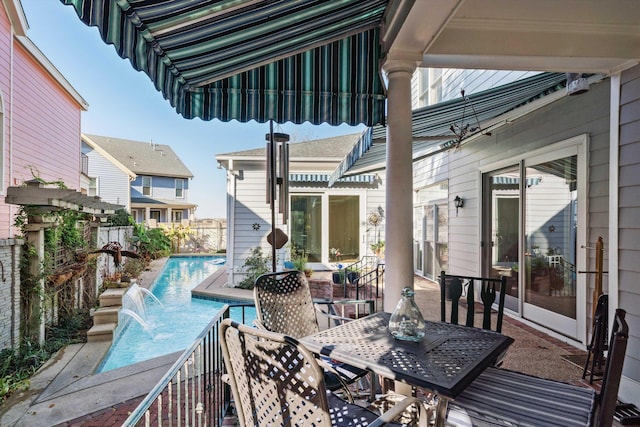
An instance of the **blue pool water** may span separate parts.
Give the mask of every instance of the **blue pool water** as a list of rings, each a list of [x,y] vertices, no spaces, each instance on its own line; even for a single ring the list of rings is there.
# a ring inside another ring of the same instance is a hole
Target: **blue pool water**
[[[208,325],[216,313],[224,306],[224,302],[195,298],[191,298],[191,290],[207,277],[220,268],[223,257],[170,257],[150,289],[162,304],[160,305],[149,296],[144,297],[146,330],[140,323],[120,314],[121,318],[127,320],[126,326],[119,334],[97,372],[104,372],[185,349],[192,344],[197,335]],[[255,309],[251,308],[247,312],[250,322],[255,316]]]

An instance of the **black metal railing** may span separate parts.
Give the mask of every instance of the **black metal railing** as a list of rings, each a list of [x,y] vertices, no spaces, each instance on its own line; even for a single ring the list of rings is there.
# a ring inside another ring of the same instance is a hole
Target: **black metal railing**
[[[360,260],[347,266],[338,272],[344,288],[344,297],[359,300],[366,299],[370,299],[374,300],[382,297],[382,291],[384,283],[384,277],[385,265],[381,263],[378,257],[372,256],[363,256]]]
[[[560,296],[575,297],[577,284],[576,281],[576,268],[575,264],[569,262],[563,258],[560,258],[555,264],[555,265],[549,268],[549,278],[550,282],[549,291],[549,295]]]
[[[225,371],[219,339],[219,327],[223,319],[231,316],[232,310],[240,312],[242,322],[246,323],[248,319],[246,311],[247,307],[254,307],[254,303],[239,303],[225,305],[176,362],[125,421],[123,426],[221,426],[224,418],[229,409],[231,401],[230,387],[221,380]]]

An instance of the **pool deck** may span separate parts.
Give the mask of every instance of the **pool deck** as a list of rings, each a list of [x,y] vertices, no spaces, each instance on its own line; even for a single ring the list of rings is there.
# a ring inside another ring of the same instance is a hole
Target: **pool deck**
[[[0,407],[0,427],[7,427],[105,425],[121,425],[129,411],[122,411],[123,405],[132,411],[142,399],[159,381],[182,353],[178,352],[121,368],[98,374],[93,374],[110,348],[111,342],[94,342],[67,346],[59,351],[55,356],[42,366],[32,378],[29,389],[15,394]],[[220,297],[247,300],[252,300],[252,291],[223,287],[226,283],[226,269],[222,268],[198,285],[192,292],[201,296]],[[149,287],[162,269],[167,258],[152,261],[148,268],[140,275],[138,282],[140,286]]]
[[[0,409],[0,427],[19,426],[48,426],[67,427],[121,425],[128,415],[157,383],[180,355],[180,352],[103,373],[93,375],[95,369],[106,353],[110,343],[78,344],[66,347],[42,367],[32,379],[30,390],[14,394]],[[515,338],[515,342],[505,358],[504,367],[527,373],[588,386],[585,380],[581,380],[582,367],[566,360],[565,355],[585,355],[584,349],[545,334],[516,319],[505,316],[504,333]],[[202,282],[192,291],[194,295],[226,299],[252,300],[252,291],[226,287],[226,272],[222,268]],[[416,300],[423,309],[426,318],[437,320],[439,293],[437,285],[417,276],[415,280]],[[166,259],[153,261],[137,282],[142,286],[149,287],[163,266]],[[233,419],[227,419],[224,424],[233,425]],[[318,277],[325,277],[318,271]],[[614,426],[621,425],[614,421]]]

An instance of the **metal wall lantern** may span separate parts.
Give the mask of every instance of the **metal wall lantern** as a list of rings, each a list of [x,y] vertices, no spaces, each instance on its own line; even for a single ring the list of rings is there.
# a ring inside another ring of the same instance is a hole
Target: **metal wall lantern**
[[[458,209],[463,207],[464,203],[464,201],[461,197],[457,195],[454,200],[454,205],[456,209],[456,217],[458,214]]]

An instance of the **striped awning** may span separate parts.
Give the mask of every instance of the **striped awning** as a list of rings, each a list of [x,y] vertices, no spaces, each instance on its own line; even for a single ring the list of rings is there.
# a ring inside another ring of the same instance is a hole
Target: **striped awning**
[[[414,110],[412,114],[413,156],[414,161],[452,146],[457,139],[451,130],[452,125],[462,126],[461,121],[462,117],[466,118],[465,124],[476,126],[476,119],[481,124],[481,128],[467,134],[466,138],[474,135],[491,126],[493,120],[509,112],[514,111],[550,94],[555,93],[564,88],[566,77],[565,73],[541,73],[531,77],[473,94]],[[364,131],[360,139],[351,150],[332,174],[329,185],[344,176],[384,169],[386,157],[386,126],[379,125]]]
[[[61,0],[63,4],[71,5],[85,24],[98,27],[103,40],[113,45],[120,56],[129,59],[135,69],[146,73],[175,109],[186,118],[192,118],[265,122],[271,119],[277,122],[347,124],[354,125],[362,123],[371,126],[384,122],[385,95],[380,73],[381,46],[379,28],[388,0],[311,0],[302,2],[290,0],[185,0],[160,1],[138,0]]]
[[[307,174],[298,173],[294,174],[289,174],[289,182],[308,183],[328,183],[330,176],[329,174]],[[365,174],[361,175],[356,175],[342,178],[337,181],[339,183],[348,183],[371,184],[375,182],[376,178],[376,174]]]

